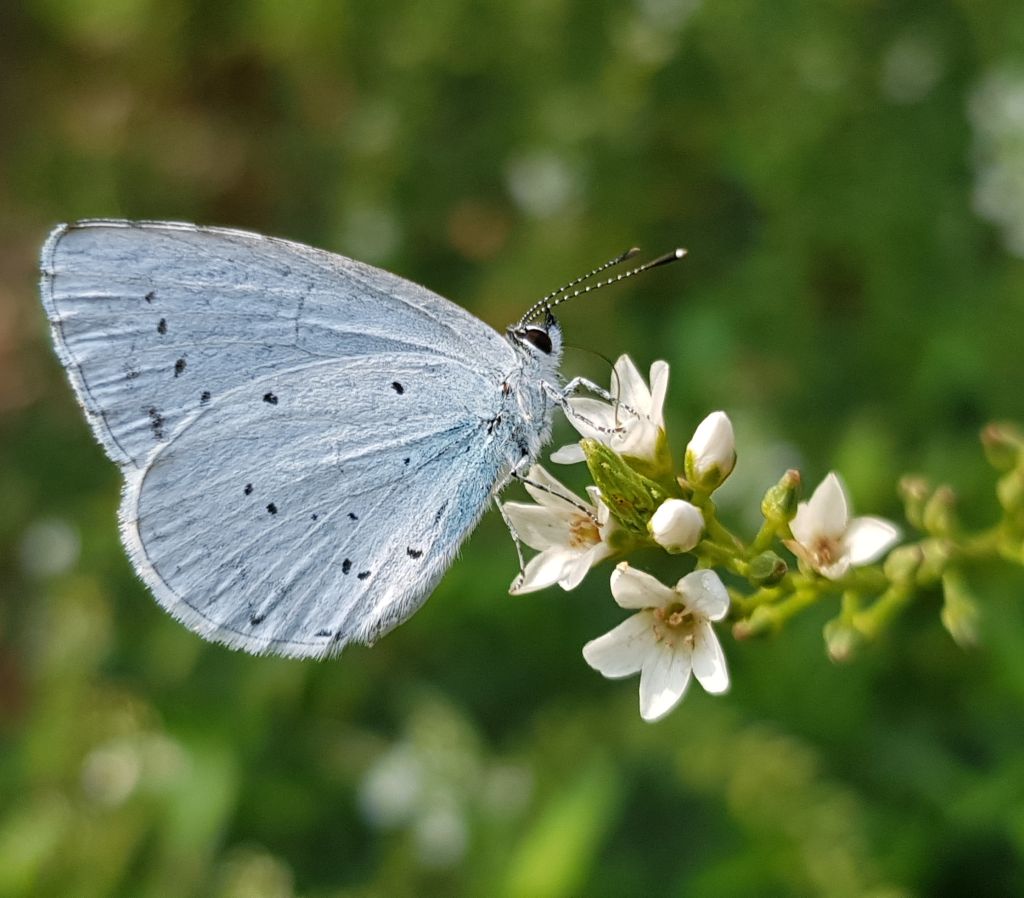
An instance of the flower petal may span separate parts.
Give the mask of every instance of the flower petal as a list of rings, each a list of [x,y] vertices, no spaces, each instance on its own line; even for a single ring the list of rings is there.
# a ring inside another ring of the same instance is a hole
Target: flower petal
[[[558,464],[574,464],[585,460],[585,455],[582,448],[578,442],[561,447],[549,455],[549,460]]]
[[[815,490],[809,502],[799,504],[797,512],[790,526],[793,536],[805,546],[810,546],[821,536],[837,540],[842,538],[849,521],[848,501],[841,481],[835,472],[830,472]]]
[[[540,464],[532,466],[527,475],[524,485],[531,497],[540,505],[548,508],[566,510],[577,514],[581,507],[587,504],[577,497],[564,485],[545,470]]]
[[[653,424],[661,430],[664,426],[663,407],[667,392],[669,377],[669,364],[661,359],[652,363],[650,371],[650,386],[651,400],[648,412],[648,416]]]
[[[706,691],[712,694],[720,694],[728,690],[730,681],[723,651],[716,635],[710,624],[705,622],[698,626],[694,635],[695,639],[692,656],[692,663],[694,675]]]
[[[622,455],[641,459],[654,460],[660,434],[660,430],[645,417],[640,417],[627,413],[624,409],[620,409],[620,423],[624,430],[606,436],[605,442]]]
[[[621,678],[637,673],[643,666],[644,660],[655,646],[654,622],[653,615],[648,612],[640,612],[629,617],[612,630],[602,636],[588,642],[583,648],[584,659],[593,668],[608,678]]]
[[[617,530],[619,526],[611,514],[610,510],[603,500],[599,488],[592,486],[588,486],[586,490],[593,506],[597,509],[598,526],[602,540],[607,540],[608,536]]]
[[[570,526],[572,519],[580,513],[520,502],[507,502],[502,505],[502,509],[521,541],[533,549],[542,550],[557,546],[567,546],[570,538]]]
[[[689,651],[683,648],[675,648],[663,642],[656,644],[653,650],[647,654],[642,667],[639,694],[641,715],[645,721],[653,722],[665,716],[677,705],[684,695],[690,679],[691,667],[691,656]]]
[[[823,565],[818,565],[812,561],[811,567],[815,569],[824,577],[833,581],[841,579],[845,575],[849,569],[851,564],[849,556],[844,554],[831,564]]]
[[[558,582],[565,577],[567,571],[575,561],[578,554],[566,548],[554,547],[542,551],[526,564],[521,580],[509,591],[516,596],[546,588]]]
[[[602,542],[594,545],[588,550],[580,554],[566,569],[565,575],[557,582],[565,590],[572,590],[583,580],[589,570],[605,558],[612,554],[613,550],[607,544]]]
[[[632,567],[626,562],[621,562],[612,573],[610,585],[613,596],[620,607],[629,609],[652,608],[661,608],[676,601],[680,598],[675,591],[651,575]]]
[[[680,594],[688,608],[703,618],[713,621],[722,620],[728,611],[730,601],[728,593],[718,574],[711,570],[696,570],[685,576],[677,583],[675,591]]]
[[[851,521],[847,529],[843,541],[845,550],[852,565],[861,565],[870,563],[877,559],[896,543],[900,537],[900,530],[891,522],[883,518],[871,516],[862,516]]]
[[[651,392],[632,359],[627,355],[621,355],[614,365],[610,392],[621,403],[630,407],[639,414],[648,415],[651,404]]]
[[[606,442],[609,435],[609,431],[619,426],[615,408],[602,400],[586,397],[580,397],[567,400],[571,413],[566,416],[570,423],[582,436]]]

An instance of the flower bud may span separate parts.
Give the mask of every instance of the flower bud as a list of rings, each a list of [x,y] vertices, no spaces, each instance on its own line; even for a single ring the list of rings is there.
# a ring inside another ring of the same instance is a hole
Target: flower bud
[[[633,469],[614,450],[594,439],[585,439],[580,441],[591,476],[611,514],[619,524],[634,534],[647,536],[647,524],[656,510],[668,497],[662,488]]]
[[[714,489],[721,485],[732,471],[736,461],[735,442],[733,428],[729,418],[723,411],[717,411],[710,414],[700,423],[686,449],[684,464],[685,476],[691,484],[707,489]]]
[[[772,609],[768,606],[762,605],[757,607],[749,617],[738,621],[733,625],[732,632],[735,639],[742,640],[762,635],[777,628],[777,622]]]
[[[825,626],[823,633],[828,654],[832,662],[843,663],[851,660],[863,641],[863,636],[857,630],[842,619],[838,618],[828,622]]]
[[[1024,435],[1011,424],[1003,422],[991,422],[981,432],[981,440],[986,457],[990,464],[1000,472],[1008,472],[1018,465],[1024,457]]]
[[[888,580],[895,582],[908,581],[913,579],[923,560],[923,554],[921,548],[915,545],[907,545],[894,548],[885,560],[883,567],[883,572]]]
[[[937,488],[931,497],[925,503],[922,514],[922,522],[926,532],[937,535],[949,535],[954,529],[957,524],[955,510],[956,497],[953,489],[946,485]]]
[[[916,576],[916,583],[921,586],[929,586],[939,581],[945,571],[952,553],[949,541],[942,539],[936,538],[923,540],[920,544],[921,558],[921,563]]]
[[[774,552],[769,550],[759,554],[752,559],[747,570],[747,578],[753,584],[759,586],[772,586],[778,583],[788,572],[788,566],[785,561]]]
[[[1004,475],[997,483],[996,492],[1000,505],[1008,512],[1013,512],[1024,508],[1024,470],[1017,468]]]
[[[923,524],[924,505],[931,493],[932,487],[926,478],[916,475],[906,475],[899,482],[898,489],[905,506],[905,516],[912,525],[919,530],[924,529]]]
[[[951,571],[943,575],[944,604],[940,614],[943,625],[957,643],[964,649],[978,644],[978,630],[980,611],[975,599],[959,575]]]
[[[799,471],[790,468],[779,481],[766,492],[761,504],[761,510],[765,519],[773,522],[784,523],[790,522],[796,514],[801,490],[801,476]]]
[[[648,531],[654,540],[671,554],[677,554],[689,551],[695,547],[699,541],[704,527],[704,520],[701,511],[691,503],[680,499],[667,499],[656,510],[648,523]]]

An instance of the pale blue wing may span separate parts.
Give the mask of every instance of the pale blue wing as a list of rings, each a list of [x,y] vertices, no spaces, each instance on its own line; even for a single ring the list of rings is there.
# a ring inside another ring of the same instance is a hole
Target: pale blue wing
[[[181,426],[175,439],[155,452],[146,471],[130,472],[122,509],[122,534],[137,569],[166,610],[204,636],[254,653],[272,652],[296,656],[324,656],[337,652],[348,641],[370,642],[412,614],[423,602],[486,507],[494,486],[508,472],[514,450],[488,433],[488,421],[500,399],[498,386],[462,363],[439,356],[410,354],[317,363],[267,376],[221,396]]]
[[[479,369],[509,367],[512,357],[508,343],[497,332],[456,305],[418,285],[356,261],[294,243],[243,232],[171,223],[87,221],[55,228],[42,252],[42,295],[60,357],[97,436],[109,455],[123,466],[139,468],[156,445],[169,439],[183,419],[233,389],[268,374],[324,359],[376,354],[392,356],[426,351],[451,359],[471,359]]]
[[[407,617],[424,601],[522,449],[488,427],[502,401],[501,383],[517,362],[508,342],[469,313],[421,287],[367,265],[300,245],[246,233],[173,224],[96,221],[59,227],[42,251],[43,297],[61,358],[100,442],[126,472],[121,534],[139,573],[170,612],[202,635],[249,651],[308,656],[332,655],[350,640],[371,641]]]

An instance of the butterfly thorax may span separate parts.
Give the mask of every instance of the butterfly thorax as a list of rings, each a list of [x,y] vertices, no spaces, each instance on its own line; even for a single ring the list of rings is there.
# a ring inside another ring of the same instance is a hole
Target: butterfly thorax
[[[561,328],[552,316],[545,323],[510,327],[506,335],[514,351],[516,366],[509,374],[503,385],[503,392],[507,394],[506,407],[511,418],[509,435],[516,443],[511,447],[520,456],[512,461],[518,463],[524,454],[533,462],[550,438],[553,414],[556,404],[554,397],[560,385],[559,370],[562,352]]]

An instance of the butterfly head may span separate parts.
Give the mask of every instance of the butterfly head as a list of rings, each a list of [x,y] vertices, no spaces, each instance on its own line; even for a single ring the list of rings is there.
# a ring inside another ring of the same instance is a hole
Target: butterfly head
[[[508,338],[521,352],[538,361],[553,361],[556,367],[562,352],[562,334],[560,326],[554,316],[548,310],[543,322],[528,323],[520,322],[507,328]]]

